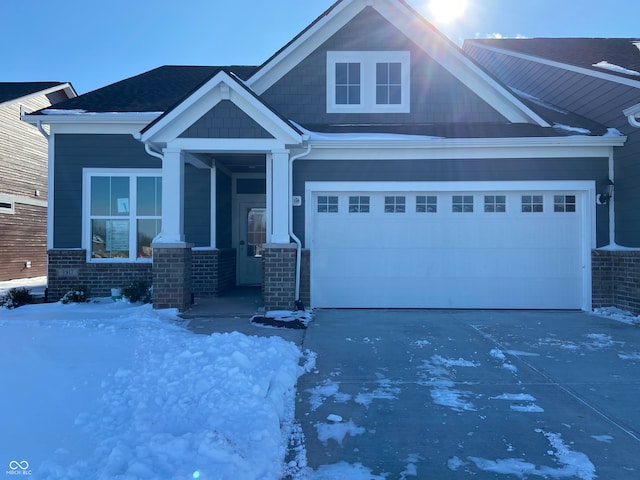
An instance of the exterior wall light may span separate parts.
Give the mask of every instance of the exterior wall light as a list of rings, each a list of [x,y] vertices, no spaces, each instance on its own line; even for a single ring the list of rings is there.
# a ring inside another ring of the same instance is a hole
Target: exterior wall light
[[[613,196],[614,184],[608,177],[605,181],[600,182],[596,198],[598,204],[603,205],[607,205],[610,201]]]

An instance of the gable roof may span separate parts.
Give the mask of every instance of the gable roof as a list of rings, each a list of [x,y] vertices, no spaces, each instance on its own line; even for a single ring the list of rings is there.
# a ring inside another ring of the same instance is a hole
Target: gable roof
[[[640,37],[636,38],[560,38],[490,39],[473,39],[465,40],[465,44],[485,46],[550,60],[602,73],[606,73],[623,78],[640,81]]]
[[[0,82],[0,103],[4,103],[13,100],[28,96],[51,89],[55,87],[63,87],[69,84],[62,82]]]
[[[193,123],[195,117],[199,118],[224,100],[230,100],[243,111],[251,110],[253,120],[260,120],[261,126],[271,133],[276,138],[285,138],[290,142],[300,142],[302,132],[288,120],[284,118],[246,86],[243,81],[227,68],[219,68],[217,72],[211,75],[194,90],[144,128],[137,137],[144,142],[159,142],[164,143],[175,138]]]
[[[128,112],[165,112],[171,109],[196,90],[213,76],[225,68],[231,69],[240,79],[245,78],[257,68],[246,66],[225,67],[219,66],[162,66],[155,69],[84,94],[72,99],[56,104],[55,110],[76,110],[95,113]],[[47,113],[41,111],[34,113],[38,114]]]
[[[482,98],[509,121],[519,123],[532,123],[544,126],[549,126],[547,122],[524,104],[490,74],[481,68],[459,48],[425,19],[404,0],[339,0],[260,67],[247,80],[247,85],[260,95],[333,35],[366,8],[373,8],[427,54],[462,82],[468,88]]]

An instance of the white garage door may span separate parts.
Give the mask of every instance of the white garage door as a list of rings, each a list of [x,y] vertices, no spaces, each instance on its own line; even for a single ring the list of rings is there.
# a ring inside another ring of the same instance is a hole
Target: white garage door
[[[585,207],[586,191],[469,191],[451,192],[425,191],[373,192],[364,190],[356,192],[315,191],[310,196],[312,210],[309,237],[311,252],[311,303],[315,307],[356,308],[432,308],[579,309],[585,306],[585,271],[590,245],[585,248],[585,217],[582,211]]]

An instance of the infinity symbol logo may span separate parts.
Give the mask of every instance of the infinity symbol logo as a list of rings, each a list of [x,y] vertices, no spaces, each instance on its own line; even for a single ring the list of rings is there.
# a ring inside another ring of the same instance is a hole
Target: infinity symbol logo
[[[25,460],[18,462],[14,460],[9,463],[10,470],[16,470],[19,468],[22,470],[27,470],[29,467],[29,463]]]

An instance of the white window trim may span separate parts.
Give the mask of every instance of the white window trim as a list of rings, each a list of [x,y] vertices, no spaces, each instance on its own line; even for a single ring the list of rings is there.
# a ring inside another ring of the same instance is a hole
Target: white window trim
[[[327,56],[327,113],[410,113],[410,51],[328,51]],[[336,104],[335,93],[336,89],[335,76],[337,63],[359,63],[361,67],[361,104],[340,105]],[[376,104],[376,63],[401,63],[401,104]]]
[[[87,263],[152,263],[152,258],[138,258],[135,254],[135,249],[131,246],[137,244],[137,228],[129,228],[129,258],[119,258],[97,259],[91,257],[91,216],[90,212],[91,198],[91,177],[96,176],[127,176],[131,178],[135,178],[141,176],[149,176],[162,177],[162,169],[129,169],[125,168],[119,169],[89,168],[83,168],[82,195],[82,247],[86,252],[86,259]],[[136,214],[137,198],[137,188],[131,189],[131,185],[129,190],[133,192],[129,200],[130,208],[130,215],[126,218],[129,220],[137,218]]]

